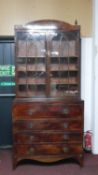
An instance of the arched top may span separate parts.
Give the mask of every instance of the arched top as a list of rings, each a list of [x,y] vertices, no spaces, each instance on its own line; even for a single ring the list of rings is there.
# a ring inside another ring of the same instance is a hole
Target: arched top
[[[22,27],[30,29],[34,29],[39,30],[37,29],[46,30],[44,29],[49,30],[53,29],[51,30],[55,29],[69,31],[73,31],[81,29],[80,28],[80,26],[75,24],[75,25],[70,24],[63,21],[58,20],[44,19],[45,20],[40,20],[32,21],[28,23],[27,22],[24,26],[20,26],[20,29]],[[17,29],[17,26],[16,27]],[[19,26],[18,27],[19,29]]]
[[[34,26],[39,29],[39,28],[43,29],[41,28],[50,29],[63,29],[67,31],[72,30],[77,30],[81,27],[77,25],[74,25],[67,23],[63,21],[57,20],[43,19],[45,20],[39,20],[30,22],[25,25],[28,26],[34,27]]]

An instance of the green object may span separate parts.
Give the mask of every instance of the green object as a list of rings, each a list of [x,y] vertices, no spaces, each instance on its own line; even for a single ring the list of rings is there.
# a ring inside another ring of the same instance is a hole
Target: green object
[[[6,82],[0,82],[0,86],[15,86],[15,82],[8,82],[4,81]]]
[[[15,76],[15,66],[13,65],[0,65],[0,77],[13,76]]]

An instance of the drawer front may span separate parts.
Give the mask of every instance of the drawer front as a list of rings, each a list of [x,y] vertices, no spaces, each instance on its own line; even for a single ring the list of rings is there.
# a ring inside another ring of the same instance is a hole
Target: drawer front
[[[79,120],[75,120],[71,119],[73,120],[59,119],[57,120],[56,118],[52,119],[42,119],[26,120],[18,120],[14,122],[13,126],[13,130],[16,131],[31,130],[33,131],[38,130],[53,130],[58,131],[56,130],[72,131],[81,131],[82,129],[82,123],[81,116]]]
[[[63,117],[61,118],[69,117],[67,118],[72,117],[70,118],[74,117],[78,117],[76,118],[80,117],[81,114],[82,116],[83,108],[82,110],[83,106],[84,105],[76,104],[70,105],[58,104],[52,103],[54,104],[36,103],[25,103],[21,104],[18,104],[13,106],[13,110],[12,111],[14,120],[15,119],[19,118],[22,119],[26,119],[30,118],[28,119],[37,118],[54,118],[52,117],[56,116],[56,118],[60,118]]]
[[[15,151],[17,156],[32,156],[36,155],[37,157],[37,155],[39,156],[48,155],[46,156],[50,155],[54,156],[55,155],[61,155],[65,156],[63,155],[77,154],[81,153],[83,151],[82,144],[61,144],[63,145],[59,144],[43,144],[39,145],[17,145],[14,147],[14,151]]]
[[[82,142],[82,134],[80,133],[73,133],[75,134],[70,133],[56,132],[57,133],[53,132],[49,132],[43,131],[45,132],[34,132],[36,133],[28,132],[24,133],[22,132],[18,133],[20,132],[14,134],[14,143],[21,144],[31,144],[35,143],[33,144],[46,143],[44,142],[50,143],[48,142],[56,143],[65,142],[70,143],[74,144],[72,143],[77,143]]]

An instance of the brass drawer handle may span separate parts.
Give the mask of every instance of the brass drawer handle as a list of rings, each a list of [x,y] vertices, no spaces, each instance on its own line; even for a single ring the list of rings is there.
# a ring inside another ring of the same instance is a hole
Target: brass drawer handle
[[[30,140],[31,142],[34,138],[34,136],[30,136]]]
[[[27,111],[30,116],[34,113],[34,110],[32,109],[30,109]]]
[[[64,153],[68,152],[69,148],[68,150],[68,147],[63,147],[63,149]]]
[[[30,154],[34,153],[34,148],[30,148],[28,151],[28,154]]]
[[[68,123],[64,123],[63,125],[65,129],[68,128]]]
[[[29,123],[28,127],[30,128],[28,129],[32,129],[34,125],[33,123]]]
[[[63,115],[64,114],[69,114],[69,109],[65,108],[62,110]]]
[[[70,137],[66,134],[63,135],[65,136],[63,136],[65,140],[66,140]]]

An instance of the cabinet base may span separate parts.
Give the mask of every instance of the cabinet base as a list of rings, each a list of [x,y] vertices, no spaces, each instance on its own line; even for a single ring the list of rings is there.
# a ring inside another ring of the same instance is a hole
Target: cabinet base
[[[33,164],[33,161],[39,163],[45,164],[49,165],[47,164],[59,163],[57,162],[61,163],[63,161],[64,162],[65,160],[66,163],[70,161],[71,162],[73,162],[78,163],[82,168],[83,166],[83,156],[84,158],[83,154],[79,154],[79,155],[72,156],[68,156],[67,158],[60,156],[62,157],[58,156],[54,156],[56,157],[50,156],[41,156],[27,157],[21,158],[23,157],[19,158],[14,158],[13,165],[13,169],[14,169],[20,164],[18,163],[22,163],[25,159],[27,164],[30,160],[30,164],[31,162],[31,160]]]

